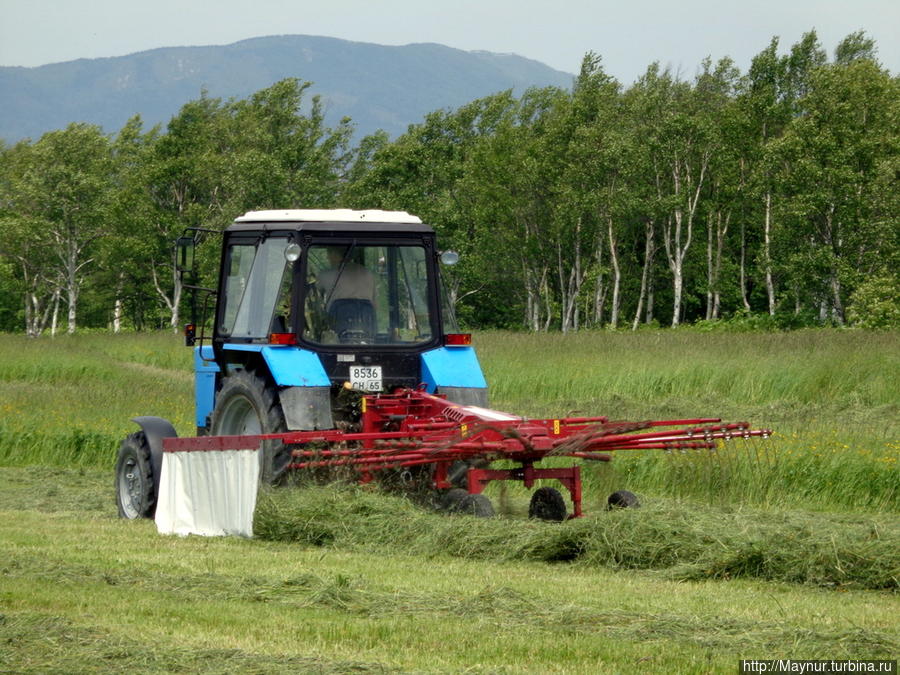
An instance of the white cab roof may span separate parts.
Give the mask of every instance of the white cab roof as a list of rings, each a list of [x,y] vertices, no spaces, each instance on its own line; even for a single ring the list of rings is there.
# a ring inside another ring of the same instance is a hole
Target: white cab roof
[[[234,222],[341,222],[354,223],[365,222],[422,224],[420,218],[403,211],[363,210],[339,209],[293,209],[291,210],[275,210],[251,211],[237,218]]]

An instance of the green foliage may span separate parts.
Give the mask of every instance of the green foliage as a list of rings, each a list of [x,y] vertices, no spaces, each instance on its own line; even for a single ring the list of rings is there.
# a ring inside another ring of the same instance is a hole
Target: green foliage
[[[886,274],[869,278],[858,286],[851,297],[851,304],[849,312],[849,318],[852,324],[863,328],[876,329],[893,329],[900,328],[900,278],[895,274]]]
[[[755,314],[742,310],[738,310],[731,316],[726,318],[709,320],[698,320],[691,327],[704,332],[718,331],[735,332],[768,332],[784,330],[795,330],[817,326],[821,323],[810,313],[795,313],[780,311],[773,316],[768,314]]]
[[[98,290],[87,298],[100,307],[92,326],[122,323],[138,328],[178,325],[183,293],[174,272],[173,242],[187,226],[219,230],[239,214],[250,209],[334,206],[339,185],[349,163],[348,146],[351,128],[346,120],[334,130],[325,127],[321,103],[314,98],[307,113],[303,97],[310,84],[287,78],[245,100],[224,102],[204,95],[184,106],[161,134],[157,128],[144,133],[140,117],[132,118],[113,139],[103,136],[98,128],[76,125],[0,152],[0,226],[4,235],[0,251],[18,278],[23,296],[30,299],[25,311],[30,334],[38,335],[48,327],[48,319],[61,294],[68,303],[70,333],[75,328],[74,317],[83,289]],[[203,250],[208,274],[212,273],[216,251]]]
[[[344,119],[330,128],[320,99],[309,96],[310,83],[288,78],[239,100],[224,101],[205,94],[183,106],[164,128],[145,129],[137,116],[112,137],[81,124],[0,150],[0,294],[23,309],[0,314],[0,326],[24,326],[30,336],[77,325],[149,328],[178,325],[186,299],[173,268],[172,242],[187,226],[218,230],[248,209],[348,206],[408,210],[436,227],[442,248],[458,250],[462,261],[442,279],[465,324],[473,327],[572,331],[591,328],[703,322],[704,329],[889,323],[890,306],[874,308],[874,282],[900,263],[900,196],[897,159],[900,148],[900,84],[875,59],[875,42],[860,31],[842,40],[831,63],[812,31],[781,54],[777,37],[755,57],[743,76],[730,59],[705,60],[690,81],[652,63],[638,81],[626,88],[605,72],[599,55],[588,53],[570,91],[554,87],[494,93],[459,107],[431,112],[394,140],[378,132],[351,148],[352,120]],[[217,257],[215,237],[199,251],[202,285],[213,286]]]
[[[88,271],[94,262],[93,254],[97,241],[107,234],[105,227],[110,221],[110,205],[115,193],[112,187],[114,173],[109,141],[99,128],[83,124],[71,124],[64,130],[49,132],[31,147],[23,143],[11,150],[3,163],[4,176],[0,183],[0,227],[4,235],[0,253],[20,271],[25,305],[25,327],[28,335],[37,336],[45,329],[51,310],[55,319],[61,296],[66,298],[67,333],[75,332],[78,304]]]
[[[844,321],[854,287],[897,251],[896,171],[890,169],[897,152],[897,83],[871,59],[874,46],[862,33],[848,36],[831,64],[812,31],[780,56],[777,39],[755,58],[748,75],[742,78],[730,60],[706,61],[694,82],[681,81],[654,63],[636,84],[626,90],[604,73],[599,56],[587,54],[571,94],[548,90],[530,92],[517,100],[501,94],[455,111],[436,113],[372,155],[370,171],[359,184],[358,202],[418,209],[471,264],[460,267],[454,281],[456,296],[465,298],[461,314],[480,326],[508,326],[511,308],[520,326],[532,329],[617,325],[623,316],[653,322],[662,305],[670,323],[766,311],[780,328]],[[655,309],[647,312],[652,290]]]

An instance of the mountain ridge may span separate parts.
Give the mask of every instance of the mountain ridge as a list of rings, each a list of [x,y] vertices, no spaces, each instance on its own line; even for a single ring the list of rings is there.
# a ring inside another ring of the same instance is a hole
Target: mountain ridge
[[[435,43],[412,43],[399,47],[320,36],[282,35],[250,38],[226,45],[160,47],[120,56],[80,59],[32,67],[14,66],[0,67],[0,137],[9,143],[26,138],[35,139],[48,130],[63,128],[72,121],[99,124],[107,134],[119,130],[133,114],[140,114],[146,127],[166,123],[186,102],[198,98],[203,91],[213,98],[243,98],[288,76],[313,83],[308,94],[321,96],[326,112],[326,123],[333,125],[346,115],[354,120],[358,138],[382,128],[394,137],[435,109],[455,108],[483,96],[510,88],[519,93],[532,86],[570,87],[574,76],[553,69],[537,61],[513,54],[498,54],[482,50],[465,51]]]

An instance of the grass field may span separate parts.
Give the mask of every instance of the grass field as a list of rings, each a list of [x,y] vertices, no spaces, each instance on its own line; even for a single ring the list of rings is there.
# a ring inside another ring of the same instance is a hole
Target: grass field
[[[577,672],[734,672],[739,658],[896,658],[900,642],[898,588],[900,576],[900,392],[900,334],[830,330],[738,335],[681,331],[563,335],[478,334],[475,343],[492,391],[492,407],[540,417],[576,411],[625,419],[715,415],[775,428],[776,436],[766,443],[731,444],[710,456],[646,453],[616,457],[612,464],[585,468],[586,518],[558,525],[522,519],[528,496],[520,489],[495,487],[491,493],[503,516],[487,521],[429,513],[396,496],[340,486],[275,491],[261,496],[254,540],[159,537],[151,522],[122,522],[115,517],[111,469],[118,440],[133,429],[130,417],[150,413],[170,418],[182,434],[193,430],[190,354],[172,334],[70,337],[35,341],[0,335],[0,551],[0,672]],[[602,499],[618,486],[632,489],[643,498],[643,509],[616,513],[601,511]]]

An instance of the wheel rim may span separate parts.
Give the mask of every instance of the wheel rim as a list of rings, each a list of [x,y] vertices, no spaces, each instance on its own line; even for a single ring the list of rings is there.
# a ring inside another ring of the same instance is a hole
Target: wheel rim
[[[256,410],[248,399],[244,397],[236,397],[227,402],[220,414],[218,428],[214,431],[218,435],[258,435],[262,433],[262,423]]]
[[[140,506],[143,490],[143,480],[140,474],[137,463],[134,458],[128,458],[121,466],[119,477],[119,488],[120,502],[123,510],[127,518],[134,519],[140,517]]]

